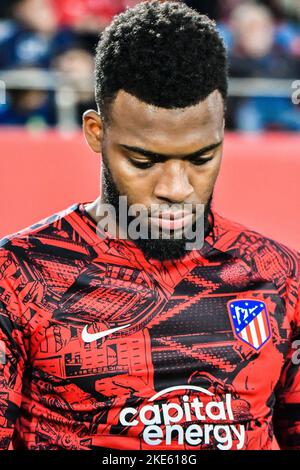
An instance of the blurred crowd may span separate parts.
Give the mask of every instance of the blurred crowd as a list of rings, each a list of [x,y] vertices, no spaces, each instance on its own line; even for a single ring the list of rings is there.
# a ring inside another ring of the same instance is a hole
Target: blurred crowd
[[[48,70],[64,74],[70,82],[76,83],[76,120],[80,126],[82,111],[94,105],[94,92],[87,86],[81,86],[89,83],[93,74],[93,54],[101,32],[110,22],[114,15],[135,4],[139,0],[11,0],[0,5],[0,72],[14,70],[27,71]],[[247,91],[247,79],[260,78],[300,80],[300,0],[186,0],[185,3],[216,20],[227,47],[230,60],[230,77],[245,79],[245,87]],[[259,131],[274,129],[295,131],[300,130],[300,107],[293,104],[289,96],[264,96],[251,93],[251,96],[233,97],[229,100],[227,123],[229,128],[247,131]],[[58,120],[57,107],[54,90],[38,89],[25,89],[17,85],[15,89],[9,86],[5,104],[0,104],[0,125],[33,125],[55,126]]]

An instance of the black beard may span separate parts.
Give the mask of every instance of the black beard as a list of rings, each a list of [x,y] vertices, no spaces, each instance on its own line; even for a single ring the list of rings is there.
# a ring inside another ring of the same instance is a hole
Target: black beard
[[[151,239],[149,236],[147,239],[143,238],[132,240],[141,250],[146,258],[150,259],[151,258],[161,261],[170,260],[177,260],[182,258],[187,254],[186,243],[193,243],[192,239],[186,239],[183,237],[180,239]],[[107,160],[103,154],[102,167],[102,200],[107,204],[112,205],[115,209],[118,222],[121,226],[119,214],[119,199],[121,195],[114,181],[110,170],[107,164]],[[211,196],[208,202],[205,206],[203,217],[204,217],[204,237],[208,234],[211,228],[209,221],[209,215],[211,211],[211,207],[213,196]],[[127,227],[122,227],[122,229],[128,232],[128,226],[135,217],[128,215],[128,206],[127,208]],[[194,234],[197,226],[195,222],[191,228]]]

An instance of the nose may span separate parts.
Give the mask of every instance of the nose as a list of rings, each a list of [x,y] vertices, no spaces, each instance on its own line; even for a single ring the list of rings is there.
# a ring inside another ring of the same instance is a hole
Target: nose
[[[162,165],[162,166],[160,175],[154,187],[154,196],[158,199],[174,203],[181,203],[188,202],[188,199],[194,191],[193,187],[190,183],[186,169],[186,162],[175,160],[169,160]]]

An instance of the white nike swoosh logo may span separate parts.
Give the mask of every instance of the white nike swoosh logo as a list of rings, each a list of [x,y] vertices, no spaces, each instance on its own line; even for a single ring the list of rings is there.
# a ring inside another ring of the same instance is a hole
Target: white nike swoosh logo
[[[130,324],[129,324],[122,326],[107,330],[92,334],[88,333],[87,329],[89,325],[85,326],[82,332],[82,338],[84,342],[89,343],[105,337],[116,332],[126,328],[130,326]]]

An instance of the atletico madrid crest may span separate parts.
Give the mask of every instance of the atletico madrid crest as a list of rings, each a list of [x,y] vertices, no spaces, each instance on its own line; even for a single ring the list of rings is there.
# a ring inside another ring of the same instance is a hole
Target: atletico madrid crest
[[[264,301],[251,299],[242,299],[240,300],[233,300],[227,303],[229,313],[234,330],[235,333],[238,338],[243,341],[256,350],[259,350],[270,338],[270,329],[267,309]]]

